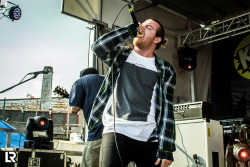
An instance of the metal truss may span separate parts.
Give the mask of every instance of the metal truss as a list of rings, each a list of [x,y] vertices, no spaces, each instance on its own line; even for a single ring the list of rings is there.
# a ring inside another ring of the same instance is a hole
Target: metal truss
[[[203,45],[217,41],[234,36],[248,32],[250,32],[250,12],[243,14],[236,17],[232,18],[213,24],[204,27],[184,34],[177,36],[178,43],[178,47],[182,47],[186,44],[191,47],[195,47]]]

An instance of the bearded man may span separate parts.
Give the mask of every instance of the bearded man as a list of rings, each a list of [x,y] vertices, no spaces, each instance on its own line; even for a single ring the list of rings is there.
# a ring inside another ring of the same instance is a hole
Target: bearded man
[[[132,24],[103,35],[91,46],[94,54],[110,67],[107,75],[94,102],[88,126],[90,131],[102,120],[104,126],[100,157],[99,162],[99,167],[113,167],[126,166],[129,162],[134,161],[138,167],[149,167],[156,166],[167,167],[173,162],[173,152],[176,150],[175,145],[175,127],[173,107],[173,99],[176,80],[176,74],[172,66],[167,62],[156,56],[155,51],[166,44],[164,28],[160,22],[154,19],[149,19],[139,25],[139,32],[133,24]],[[133,46],[122,46],[123,43],[133,37]]]

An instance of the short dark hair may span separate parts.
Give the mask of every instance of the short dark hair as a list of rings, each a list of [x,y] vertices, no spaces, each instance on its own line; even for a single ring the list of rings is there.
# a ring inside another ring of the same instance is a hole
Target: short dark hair
[[[81,71],[80,74],[80,78],[86,75],[91,74],[98,74],[98,71],[94,68],[90,68],[92,67],[88,68],[87,68]]]
[[[159,24],[159,28],[157,30],[156,35],[157,37],[161,37],[161,42],[159,42],[156,46],[155,50],[158,50],[162,45],[164,48],[165,44],[166,46],[167,40],[165,37],[165,31],[163,25],[156,19],[150,19],[148,20],[152,20],[158,23]]]

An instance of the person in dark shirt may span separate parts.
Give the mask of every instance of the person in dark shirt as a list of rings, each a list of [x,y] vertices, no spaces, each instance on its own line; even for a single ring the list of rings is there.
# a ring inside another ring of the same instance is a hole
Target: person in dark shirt
[[[95,98],[104,79],[104,76],[98,75],[98,73],[96,69],[92,68],[89,68],[82,70],[80,74],[80,79],[79,79],[73,83],[70,93],[69,98],[70,113],[74,115],[78,113],[80,109],[82,109],[84,114],[85,122],[88,122],[92,106]],[[99,154],[100,150],[103,127],[102,122],[100,122],[93,131],[89,132],[88,131],[88,136],[87,141],[84,147],[82,155],[82,162],[81,166],[84,167],[93,167],[98,166],[99,160]]]

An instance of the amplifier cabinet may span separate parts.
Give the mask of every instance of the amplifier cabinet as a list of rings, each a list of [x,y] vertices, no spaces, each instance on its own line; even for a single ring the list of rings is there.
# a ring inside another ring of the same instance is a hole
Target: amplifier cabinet
[[[192,120],[188,120],[176,121],[176,150],[173,154],[174,157],[174,161],[171,166],[172,167],[224,167],[224,157],[223,134],[223,129],[219,121],[211,120],[210,118],[209,122],[205,121],[208,119],[194,119]]]
[[[3,167],[58,167],[68,167],[67,160],[67,156],[66,151],[51,150],[33,149],[13,148],[2,148],[0,151],[1,162],[0,166]],[[4,161],[6,154],[5,152],[15,152],[16,156],[15,161],[17,162],[13,163],[7,163]]]
[[[174,105],[174,115],[176,120],[192,119],[203,118],[207,118],[209,119],[213,118],[212,105],[213,104],[201,101],[199,101],[197,102],[188,103],[178,104]]]

